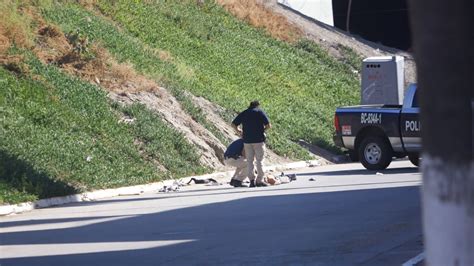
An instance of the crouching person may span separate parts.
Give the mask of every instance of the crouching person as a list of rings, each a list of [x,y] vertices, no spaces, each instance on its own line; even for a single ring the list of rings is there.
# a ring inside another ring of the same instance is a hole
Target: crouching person
[[[227,148],[224,154],[224,160],[225,165],[236,167],[235,172],[230,182],[230,185],[236,187],[248,187],[242,183],[247,176],[247,169],[248,165],[244,155],[244,143],[242,139],[238,139],[231,143]]]

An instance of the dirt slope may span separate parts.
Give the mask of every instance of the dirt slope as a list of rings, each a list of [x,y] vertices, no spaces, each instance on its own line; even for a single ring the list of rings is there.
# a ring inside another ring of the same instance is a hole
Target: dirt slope
[[[173,127],[183,134],[189,142],[196,146],[201,156],[201,164],[216,170],[222,170],[227,169],[223,164],[224,159],[223,154],[228,143],[222,143],[208,130],[193,119],[190,115],[185,112],[178,101],[167,89],[160,86],[150,79],[135,72],[133,66],[129,64],[118,63],[106,50],[99,46],[91,47],[96,56],[93,60],[84,59],[75,51],[74,46],[58,28],[48,25],[43,22],[38,31],[38,44],[34,50],[40,59],[46,63],[55,63],[71,74],[79,76],[101,87],[107,91],[110,98],[124,104],[139,103],[156,112]],[[196,97],[188,93],[195,105],[202,109],[210,122],[214,124],[224,135],[228,139],[237,139],[238,137],[230,125],[230,121],[224,121],[218,112],[223,112],[222,108],[200,97]],[[288,162],[289,160],[279,156],[269,150],[266,156],[266,164],[274,164]]]
[[[213,122],[216,127],[223,133],[226,138],[234,140],[239,137],[230,125],[230,121],[225,121],[219,113],[221,113],[224,111],[222,107],[216,105],[201,97],[197,97],[193,95],[190,95],[193,102],[197,106],[203,110],[208,120]],[[268,148],[265,154],[265,163],[268,165],[287,163],[292,161],[288,159],[280,156],[276,154]],[[321,159],[321,163],[322,162],[326,160]],[[319,157],[315,158],[319,160]]]

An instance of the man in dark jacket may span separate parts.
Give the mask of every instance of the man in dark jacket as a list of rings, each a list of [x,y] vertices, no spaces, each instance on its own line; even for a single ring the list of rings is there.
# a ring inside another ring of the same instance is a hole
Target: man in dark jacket
[[[244,144],[243,139],[237,139],[230,144],[227,148],[224,154],[224,161],[225,165],[236,167],[234,174],[230,182],[230,185],[236,187],[248,187],[242,183],[247,177],[247,162],[244,155]]]
[[[265,130],[271,128],[270,122],[264,111],[259,108],[259,101],[252,101],[247,109],[242,112],[233,120],[232,125],[234,129],[241,133],[244,143],[244,149],[248,166],[248,174],[247,175],[250,180],[250,187],[261,186],[268,186],[268,184],[264,182],[263,162],[265,149]],[[254,168],[254,160],[256,161],[257,177],[255,177]],[[242,129],[238,129],[241,124]]]

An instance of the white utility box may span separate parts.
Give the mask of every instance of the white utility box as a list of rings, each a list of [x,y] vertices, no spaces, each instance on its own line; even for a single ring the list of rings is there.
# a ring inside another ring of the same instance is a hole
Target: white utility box
[[[381,57],[370,57],[363,60],[361,76],[361,104],[364,105],[374,104],[395,105],[403,105],[404,85],[404,58],[400,56],[383,56]]]

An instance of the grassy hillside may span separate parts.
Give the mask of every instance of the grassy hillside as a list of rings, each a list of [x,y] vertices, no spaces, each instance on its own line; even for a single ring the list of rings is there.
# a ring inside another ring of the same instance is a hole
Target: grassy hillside
[[[260,30],[255,29],[226,13],[220,6],[210,3],[200,7],[193,1],[162,1],[157,5],[144,3],[140,1],[98,1],[98,7],[109,19],[94,15],[75,5],[55,7],[45,12],[45,16],[53,22],[59,24],[65,32],[77,30],[90,37],[92,41],[101,41],[120,61],[129,61],[141,72],[154,78],[166,86],[190,91],[196,95],[203,96],[235,113],[244,109],[252,99],[260,99],[262,106],[268,113],[275,127],[269,134],[269,144],[277,153],[294,158],[302,158],[305,152],[293,142],[299,139],[304,139],[314,144],[333,149],[331,137],[333,113],[336,106],[354,104],[357,96],[358,80],[352,73],[349,66],[340,63],[330,57],[312,42],[303,40],[293,45],[273,39]],[[160,57],[165,52],[170,58]]]
[[[274,39],[262,29],[256,29],[232,16],[212,0],[201,6],[194,1],[183,1],[84,1],[92,4],[85,6],[69,1],[7,1],[0,5],[0,14],[5,18],[0,24],[0,82],[2,89],[0,96],[0,203],[11,203],[90,190],[151,182],[163,179],[207,172],[211,170],[200,165],[198,152],[184,137],[156,114],[139,104],[123,106],[108,99],[107,94],[98,87],[73,75],[74,71],[63,71],[58,63],[38,60],[38,25],[44,23],[55,25],[68,36],[75,36],[89,45],[104,47],[118,62],[133,66],[134,70],[163,86],[173,93],[187,112],[223,142],[225,138],[210,121],[206,120],[202,111],[192,104],[185,91],[203,97],[227,109],[223,115],[229,123],[234,115],[245,108],[251,100],[259,99],[275,127],[269,133],[269,146],[279,154],[295,159],[307,159],[307,153],[295,143],[299,138],[335,151],[331,140],[333,111],[337,106],[355,104],[357,96],[358,79],[351,71],[351,67],[336,61],[310,41],[302,40],[289,43]],[[93,58],[97,55],[81,46],[75,46],[84,57]],[[134,123],[119,123],[123,116],[133,119]]]
[[[207,170],[199,165],[199,158],[193,147],[178,133],[155,115],[139,105],[124,107],[109,103],[105,93],[97,87],[61,72],[56,67],[43,65],[30,54],[22,52],[26,58],[24,67],[28,72],[16,74],[0,68],[0,81],[2,89],[0,96],[0,136],[0,202],[14,202],[61,195],[93,189],[114,187],[152,182],[173,176],[182,176],[202,173]],[[119,118],[124,115],[137,120],[132,124],[119,123]],[[158,168],[150,161],[157,160],[167,171]],[[145,144],[143,150],[136,144],[137,140]]]

